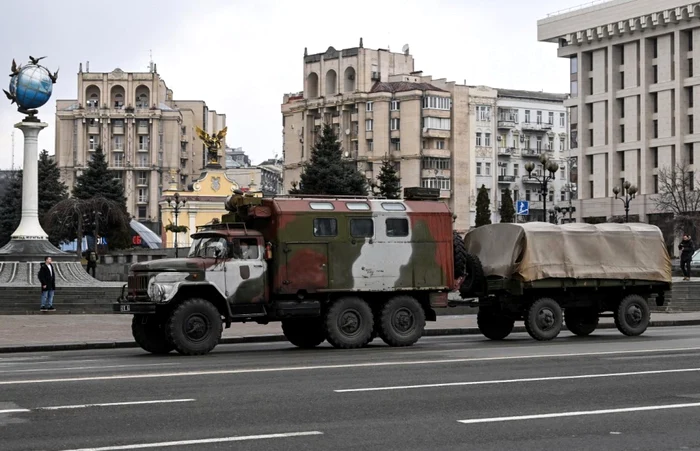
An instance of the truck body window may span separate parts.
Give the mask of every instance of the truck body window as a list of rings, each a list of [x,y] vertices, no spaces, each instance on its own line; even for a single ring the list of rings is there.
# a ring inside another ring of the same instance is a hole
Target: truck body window
[[[406,209],[405,204],[396,202],[392,203],[385,202],[381,204],[382,208],[386,211],[405,211]]]
[[[336,219],[332,218],[315,218],[313,224],[314,236],[321,237],[330,237],[337,236],[337,223]]]
[[[387,218],[386,221],[386,229],[387,237],[404,237],[408,236],[409,232],[409,227],[408,220],[404,218]]]
[[[358,210],[364,211],[368,211],[371,209],[370,208],[369,204],[362,202],[348,202],[347,201],[346,206],[349,210],[357,211]]]
[[[350,224],[350,228],[351,236],[355,238],[365,238],[372,237],[374,234],[373,220],[370,218],[357,218],[355,219],[351,219]]]
[[[332,203],[328,202],[310,202],[310,208],[314,210],[334,210],[334,207]]]

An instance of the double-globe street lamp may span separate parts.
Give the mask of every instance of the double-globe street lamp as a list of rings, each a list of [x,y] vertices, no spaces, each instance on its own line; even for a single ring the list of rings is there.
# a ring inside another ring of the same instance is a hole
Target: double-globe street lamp
[[[531,162],[525,163],[525,169],[528,173],[528,177],[537,181],[540,185],[541,192],[543,197],[543,205],[544,221],[548,223],[546,204],[548,193],[548,186],[549,182],[555,180],[557,172],[559,168],[559,164],[555,161],[549,159],[548,155],[544,154],[540,154],[539,160],[544,168],[544,172],[541,177],[537,175],[533,176],[532,173],[535,168],[535,164]]]
[[[179,226],[178,223],[178,217],[181,209],[185,207],[186,203],[186,199],[180,199],[180,195],[176,192],[173,197],[169,197],[166,199],[169,206],[173,209],[175,221],[174,244],[176,258],[179,258],[178,242],[177,239]]]
[[[637,187],[633,185],[628,181],[625,181],[623,185],[622,190],[618,185],[612,189],[616,199],[620,199],[623,203],[625,211],[625,223],[629,222],[629,206],[631,201],[635,198],[638,191]],[[619,197],[620,193],[622,193],[624,197]]]

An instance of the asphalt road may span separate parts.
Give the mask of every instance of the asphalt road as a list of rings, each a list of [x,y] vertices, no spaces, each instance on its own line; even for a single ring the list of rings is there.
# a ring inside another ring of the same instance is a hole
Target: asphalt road
[[[152,356],[135,349],[9,354],[0,357],[0,448],[4,450],[144,449],[329,450],[464,450],[623,449],[646,450],[700,449],[700,327],[650,328],[643,337],[629,338],[609,329],[583,339],[564,332],[553,342],[539,343],[520,333],[501,344],[475,336],[424,338],[411,348],[387,348],[380,341],[363,350],[339,351],[327,346],[314,350],[299,350],[286,343],[224,345],[202,357]]]

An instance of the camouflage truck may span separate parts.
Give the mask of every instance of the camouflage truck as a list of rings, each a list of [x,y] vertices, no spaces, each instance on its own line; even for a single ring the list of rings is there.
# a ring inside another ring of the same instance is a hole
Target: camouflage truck
[[[426,321],[436,321],[435,308],[448,306],[448,293],[471,279],[465,276],[466,254],[463,239],[453,231],[453,216],[446,204],[438,200],[439,190],[406,188],[403,200],[311,196],[307,197],[283,196],[267,198],[237,191],[226,200],[227,213],[219,223],[200,227],[191,237],[193,241],[187,258],[155,260],[131,265],[129,279],[113,309],[118,313],[133,314],[132,331],[135,340],[144,350],[154,353],[206,354],[218,344],[224,324],[227,329],[235,322],[267,323],[281,320],[283,333],[292,344],[304,348],[312,348],[327,340],[336,348],[357,348],[365,346],[377,336],[391,346],[411,346],[421,337]]]
[[[481,333],[489,339],[502,340],[512,332],[515,321],[522,320],[529,335],[538,340],[551,340],[559,334],[564,321],[569,331],[579,336],[587,336],[597,328],[600,317],[613,317],[618,330],[625,335],[634,336],[643,334],[650,322],[649,300],[653,298],[658,306],[662,306],[671,287],[671,262],[660,228],[646,224],[576,224],[556,225],[539,222],[521,224],[496,224],[479,227],[469,232],[464,239],[467,252],[467,268],[474,280],[471,286],[460,289],[462,297],[476,298],[478,307],[477,322]]]

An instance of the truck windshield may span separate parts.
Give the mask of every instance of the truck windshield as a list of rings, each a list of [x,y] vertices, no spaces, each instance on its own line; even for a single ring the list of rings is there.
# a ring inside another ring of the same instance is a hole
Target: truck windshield
[[[187,257],[194,258],[192,257],[214,258],[218,257],[221,258],[226,256],[227,252],[227,242],[225,238],[219,237],[205,237],[194,239]]]

